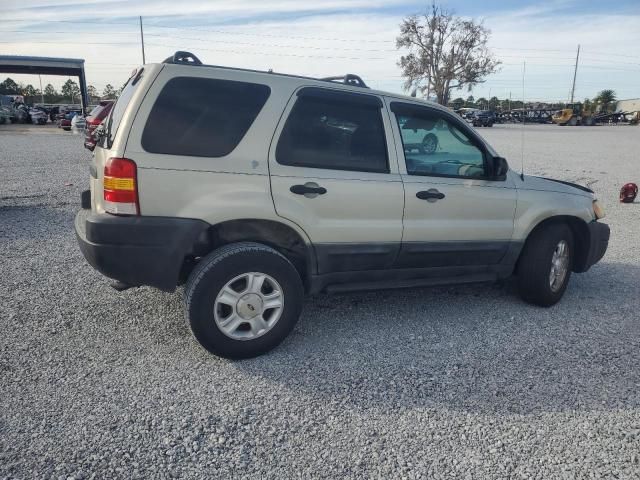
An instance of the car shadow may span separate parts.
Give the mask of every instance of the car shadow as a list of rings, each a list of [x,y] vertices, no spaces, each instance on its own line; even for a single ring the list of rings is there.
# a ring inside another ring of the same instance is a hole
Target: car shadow
[[[527,305],[517,298],[514,283],[379,292],[317,297],[309,302],[295,331],[279,348],[265,356],[232,364],[242,373],[275,383],[295,394],[322,397],[328,402],[346,402],[356,408],[392,410],[420,407],[443,407],[473,413],[496,413],[524,414],[580,410],[611,410],[640,407],[640,330],[638,322],[640,267],[619,263],[600,263],[585,274],[573,276],[563,301],[548,309]]]

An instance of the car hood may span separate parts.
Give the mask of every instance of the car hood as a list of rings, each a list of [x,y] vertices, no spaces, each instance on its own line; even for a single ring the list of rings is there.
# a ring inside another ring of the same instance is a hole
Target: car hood
[[[524,177],[524,181],[517,182],[518,188],[521,189],[556,192],[583,196],[591,198],[593,197],[594,192],[587,187],[575,183],[538,176],[526,175]]]

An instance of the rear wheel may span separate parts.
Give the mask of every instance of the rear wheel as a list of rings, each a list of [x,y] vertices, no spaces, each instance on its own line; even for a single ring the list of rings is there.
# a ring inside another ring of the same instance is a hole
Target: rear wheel
[[[518,266],[518,288],[521,297],[529,303],[547,307],[556,304],[562,297],[570,279],[573,262],[574,248],[574,242],[572,233],[569,227],[563,224],[556,224],[544,227],[531,234],[524,247]]]
[[[282,342],[294,327],[300,314],[304,293],[300,276],[291,262],[278,252],[264,245],[244,242],[221,247],[202,259],[190,276],[186,286],[185,299],[188,320],[194,335],[201,345],[214,354],[231,359],[250,358],[266,353]]]

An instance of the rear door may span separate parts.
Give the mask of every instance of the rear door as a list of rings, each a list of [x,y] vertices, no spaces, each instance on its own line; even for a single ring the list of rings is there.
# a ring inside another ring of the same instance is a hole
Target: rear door
[[[398,252],[402,234],[402,216],[404,197],[388,116],[381,98],[370,94],[348,92],[329,88],[303,87],[295,93],[288,104],[271,146],[269,157],[270,175],[273,199],[277,214],[299,225],[309,236],[314,246],[318,261],[318,273],[381,269],[391,267]]]

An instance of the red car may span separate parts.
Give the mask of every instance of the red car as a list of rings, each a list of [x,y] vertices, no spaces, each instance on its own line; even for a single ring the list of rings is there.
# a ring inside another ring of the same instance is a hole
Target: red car
[[[114,100],[102,100],[90,113],[86,118],[85,137],[84,144],[85,148],[93,151],[96,145],[96,142],[93,136],[95,130],[109,114],[115,102]]]

